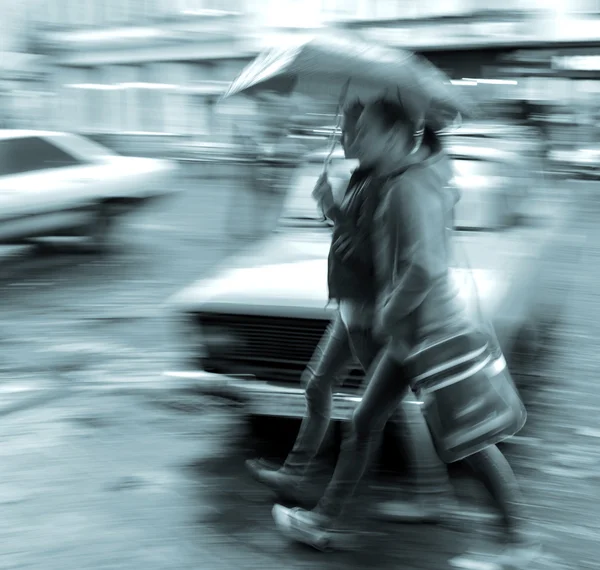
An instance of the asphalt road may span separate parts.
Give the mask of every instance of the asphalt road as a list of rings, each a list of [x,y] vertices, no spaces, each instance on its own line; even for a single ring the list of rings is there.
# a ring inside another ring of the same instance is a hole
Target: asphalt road
[[[168,204],[135,216],[122,226],[123,249],[109,257],[86,256],[70,251],[43,252],[6,251],[0,262],[3,317],[0,344],[0,375],[5,402],[17,401],[29,392],[57,396],[28,410],[1,415],[3,475],[0,479],[0,568],[62,570],[265,568],[404,568],[411,570],[448,567],[448,560],[473,544],[488,543],[483,516],[458,530],[426,527],[381,527],[386,536],[377,538],[366,553],[324,555],[290,545],[272,530],[269,495],[249,481],[241,468],[243,457],[255,452],[236,411],[209,401],[184,401],[159,391],[153,395],[143,387],[160,384],[160,374],[178,354],[176,339],[162,304],[168,295],[202,274],[242,244],[227,228],[226,209],[235,203],[240,208],[239,181],[201,186],[186,180],[186,191]],[[597,341],[600,331],[600,304],[596,285],[600,276],[600,201],[595,201],[593,185],[578,185],[577,233],[585,240],[581,259],[572,265],[577,283],[568,300],[568,314],[527,398],[531,402],[529,426],[507,449],[523,482],[533,529],[545,544],[545,553],[534,569],[597,570],[600,553],[597,536],[600,496],[597,491],[600,474],[600,436]],[[478,493],[470,480],[456,480],[457,489],[467,503],[474,505]],[[103,388],[138,384],[140,390],[116,391]]]
[[[185,284],[200,277],[217,262],[241,245],[240,236],[230,236],[225,213],[232,198],[240,194],[239,181],[209,182],[201,185],[183,177],[173,182],[184,190],[181,194],[125,218],[115,231],[119,247],[109,255],[84,254],[77,244],[63,243],[44,249],[20,248],[0,248],[0,285],[3,316],[0,332],[0,370],[30,372],[46,368],[81,369],[82,365],[105,368],[108,375],[116,372],[111,363],[127,361],[127,372],[133,373],[137,366],[141,374],[163,363],[172,345],[164,319],[164,303],[168,296]]]

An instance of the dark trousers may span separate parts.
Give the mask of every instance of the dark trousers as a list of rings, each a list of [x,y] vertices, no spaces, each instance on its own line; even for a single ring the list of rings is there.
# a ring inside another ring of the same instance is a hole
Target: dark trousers
[[[345,371],[354,354],[366,372],[371,368],[382,347],[368,330],[359,328],[348,330],[339,315],[329,326],[305,372],[307,411],[294,446],[284,463],[284,469],[290,473],[305,474],[326,438],[330,424],[334,391],[338,384],[338,376]],[[373,432],[376,442],[373,446],[360,444],[361,449],[373,456],[379,448],[383,429],[389,418],[393,421],[399,433],[405,436],[411,471],[421,490],[439,491],[448,487],[448,476],[446,467],[437,456],[429,431],[419,407],[412,398],[400,405],[408,391],[404,390],[394,401],[393,408],[379,429]],[[352,495],[355,487],[346,474],[346,470],[339,472],[339,462],[331,489],[336,489],[331,500],[337,503],[343,497]],[[357,484],[369,460],[365,460],[358,477],[354,477]],[[407,379],[400,379],[404,384],[408,386]],[[348,449],[348,439],[343,445]],[[360,457],[357,466],[363,463]]]

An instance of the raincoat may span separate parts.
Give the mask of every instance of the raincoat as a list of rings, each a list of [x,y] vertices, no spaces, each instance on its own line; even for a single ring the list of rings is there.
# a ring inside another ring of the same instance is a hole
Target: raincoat
[[[459,293],[451,278],[450,267],[452,262],[451,239],[455,206],[461,196],[452,182],[452,166],[439,141],[433,133],[427,133],[425,140],[431,150],[429,157],[420,162],[391,173],[383,179],[379,205],[375,213],[373,224],[375,248],[375,264],[378,287],[378,299],[375,319],[380,334],[391,340],[393,351],[401,362],[419,343],[429,339],[441,337],[468,329],[469,325],[464,305],[460,300]]]

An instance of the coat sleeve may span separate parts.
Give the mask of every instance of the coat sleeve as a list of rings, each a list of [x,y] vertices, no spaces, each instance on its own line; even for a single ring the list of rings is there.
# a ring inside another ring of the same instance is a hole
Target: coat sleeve
[[[385,328],[403,319],[419,307],[432,287],[431,238],[431,221],[427,211],[427,204],[419,190],[411,184],[398,183],[390,190],[389,199],[384,218],[385,228],[388,238],[387,242],[384,246],[390,249],[385,255],[391,266],[391,284],[387,298],[383,298],[381,320]]]
[[[340,208],[334,204],[330,208],[326,209],[321,206],[320,208],[324,218],[328,218],[331,222],[336,223],[341,219]]]

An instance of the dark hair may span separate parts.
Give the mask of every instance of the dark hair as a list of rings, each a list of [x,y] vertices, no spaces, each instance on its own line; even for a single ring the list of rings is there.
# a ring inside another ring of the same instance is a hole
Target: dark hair
[[[375,114],[380,120],[385,129],[392,129],[399,126],[409,126],[411,130],[415,130],[418,121],[411,117],[404,105],[399,102],[393,102],[383,99],[379,99],[368,106],[369,112]]]

